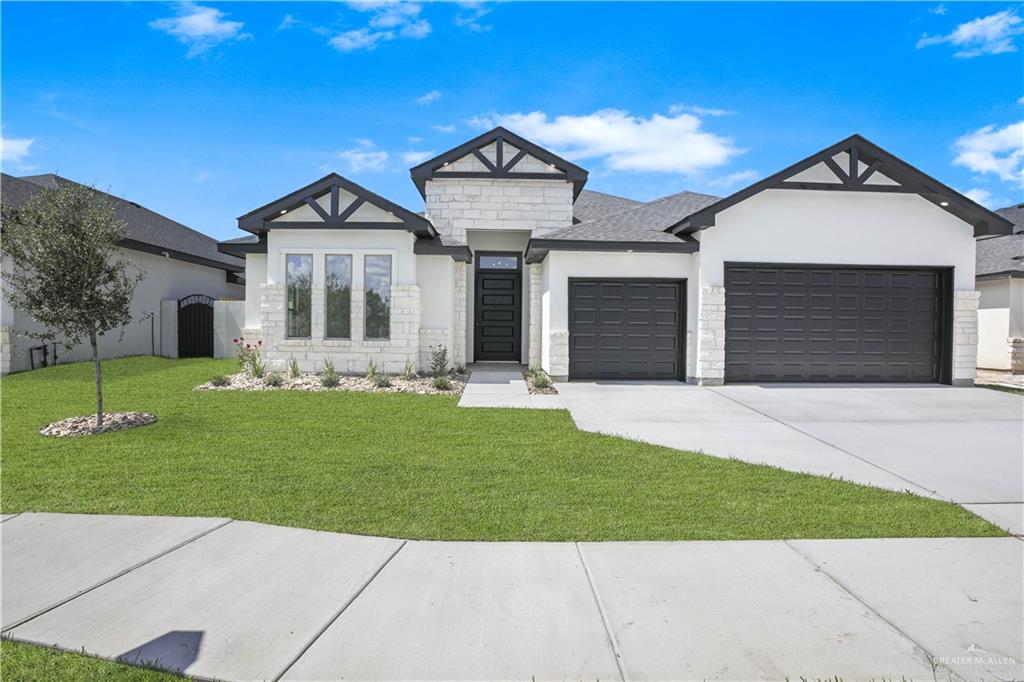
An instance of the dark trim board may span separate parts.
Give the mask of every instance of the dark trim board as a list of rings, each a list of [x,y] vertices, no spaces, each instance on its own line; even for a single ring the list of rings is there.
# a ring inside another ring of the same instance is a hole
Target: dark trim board
[[[154,255],[163,256],[171,259],[226,271],[230,273],[244,271],[244,263],[233,265],[214,260],[196,256],[173,249],[131,239],[123,239],[118,242],[118,246],[124,248]]]
[[[693,253],[699,251],[699,241],[688,235],[679,235],[679,240],[675,242],[647,242],[619,240],[615,241],[591,241],[546,239],[542,238],[530,239],[527,245],[526,256],[526,263],[535,263],[543,261],[549,251],[608,252],[665,253]]]
[[[676,361],[676,372],[674,377],[667,377],[680,381],[685,381],[687,374],[687,278],[639,277],[569,277],[567,284],[568,291],[567,302],[569,341],[569,370],[568,379],[601,380],[578,376],[573,370],[572,356],[573,350],[573,341],[577,334],[577,325],[574,321],[573,314],[576,304],[575,284],[586,283],[634,283],[673,284],[678,287],[677,329],[676,330],[678,347]],[[629,377],[617,377],[613,380],[629,380]],[[643,379],[649,377],[633,377]]]
[[[414,244],[414,253],[418,255],[444,255],[449,256],[454,260],[458,262],[471,263],[473,259],[472,253],[467,245],[445,245],[436,240],[418,238]]]
[[[728,328],[730,321],[728,272],[732,268],[748,268],[814,270],[826,270],[922,272],[936,273],[940,276],[937,319],[938,331],[936,356],[938,363],[936,376],[923,382],[952,383],[953,357],[953,278],[954,270],[953,266],[893,265],[817,263],[794,263],[726,261],[723,265],[723,279],[726,291],[726,383],[772,383],[771,379],[761,378],[749,381],[739,381],[728,378],[728,350],[730,343],[730,332]],[[860,381],[871,383],[886,383],[886,380],[862,379],[840,379],[837,383],[856,383]],[[908,383],[894,379],[889,383]],[[793,379],[780,379],[785,383]]]

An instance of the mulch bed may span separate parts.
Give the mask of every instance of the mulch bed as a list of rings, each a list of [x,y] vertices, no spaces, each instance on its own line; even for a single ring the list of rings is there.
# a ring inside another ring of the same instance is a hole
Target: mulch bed
[[[199,385],[195,390],[229,390],[258,391],[295,390],[319,392],[326,391],[354,391],[376,393],[402,393],[452,395],[461,395],[469,374],[450,374],[449,379],[450,388],[446,390],[434,388],[430,377],[422,377],[418,376],[408,379],[395,375],[387,375],[390,385],[385,387],[377,386],[372,380],[360,375],[338,375],[339,382],[337,386],[328,388],[321,384],[321,374],[305,373],[296,378],[281,374],[281,386],[272,386],[267,383],[267,376],[256,378],[244,373],[238,373],[227,377],[229,383],[219,386],[209,382]]]
[[[541,395],[557,395],[558,392],[553,382],[547,386],[542,388],[535,386],[528,371],[525,371],[523,375],[527,385],[528,391],[530,394]]]
[[[94,414],[74,417],[51,423],[40,429],[40,434],[45,436],[60,437],[75,437],[128,429],[154,423],[158,419],[155,415],[143,412],[116,412],[112,413],[105,413],[102,427],[96,428],[96,415]]]

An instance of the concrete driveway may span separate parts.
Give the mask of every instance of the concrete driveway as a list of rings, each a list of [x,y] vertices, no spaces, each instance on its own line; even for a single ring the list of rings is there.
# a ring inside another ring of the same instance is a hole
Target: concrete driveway
[[[1024,397],[988,389],[937,386],[851,385],[739,385],[709,388],[675,383],[572,383],[558,384],[562,399],[580,429],[637,439],[656,444],[826,476],[890,489],[911,491],[960,503],[975,513],[1018,535],[1024,531]]]

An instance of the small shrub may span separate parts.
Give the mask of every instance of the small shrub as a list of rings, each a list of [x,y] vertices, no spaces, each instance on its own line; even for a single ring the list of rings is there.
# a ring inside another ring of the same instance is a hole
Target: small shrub
[[[431,371],[432,375],[435,379],[441,377],[446,377],[448,369],[448,352],[446,346],[440,345],[436,347],[430,346],[431,356]]]
[[[211,378],[209,383],[214,386],[219,387],[227,386],[230,384],[230,380],[227,376],[223,375],[216,375]]]
[[[276,388],[282,386],[284,382],[284,378],[280,374],[276,373],[270,373],[264,378],[263,383],[267,386]]]
[[[257,354],[255,358],[251,360],[249,372],[252,377],[257,378],[262,378],[265,376],[266,364],[261,360]]]
[[[375,364],[371,358],[368,363],[366,373],[366,378],[372,380],[376,377],[378,370]]]
[[[289,376],[294,379],[299,378],[301,374],[299,365],[296,359],[293,358],[288,361],[288,368]]]
[[[377,388],[386,388],[391,386],[391,382],[389,376],[383,372],[379,372],[373,376],[372,380],[374,384]]]
[[[467,370],[465,366],[466,365],[459,365],[455,370],[458,374],[462,375],[466,374]]]
[[[550,377],[542,370],[531,370],[531,380],[535,388],[542,389],[550,387],[552,383]]]
[[[326,388],[333,388],[339,385],[340,381],[340,377],[335,373],[326,373],[320,376],[320,380],[321,384]]]
[[[431,381],[431,385],[438,390],[451,390],[451,384],[447,376],[442,375],[433,377]]]
[[[325,375],[330,374],[336,375],[337,374],[334,363],[329,359],[325,359],[323,363],[323,372]]]
[[[402,378],[406,380],[412,380],[416,376],[416,372],[413,363],[407,359],[402,374]]]

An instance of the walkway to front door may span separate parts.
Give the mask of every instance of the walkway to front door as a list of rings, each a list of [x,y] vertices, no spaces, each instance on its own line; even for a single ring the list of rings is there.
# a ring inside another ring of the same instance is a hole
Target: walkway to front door
[[[471,373],[459,402],[459,407],[514,408],[553,409],[565,409],[559,395],[533,395],[529,393],[523,374],[523,367],[517,364],[498,363],[492,364],[470,364],[469,369]]]

